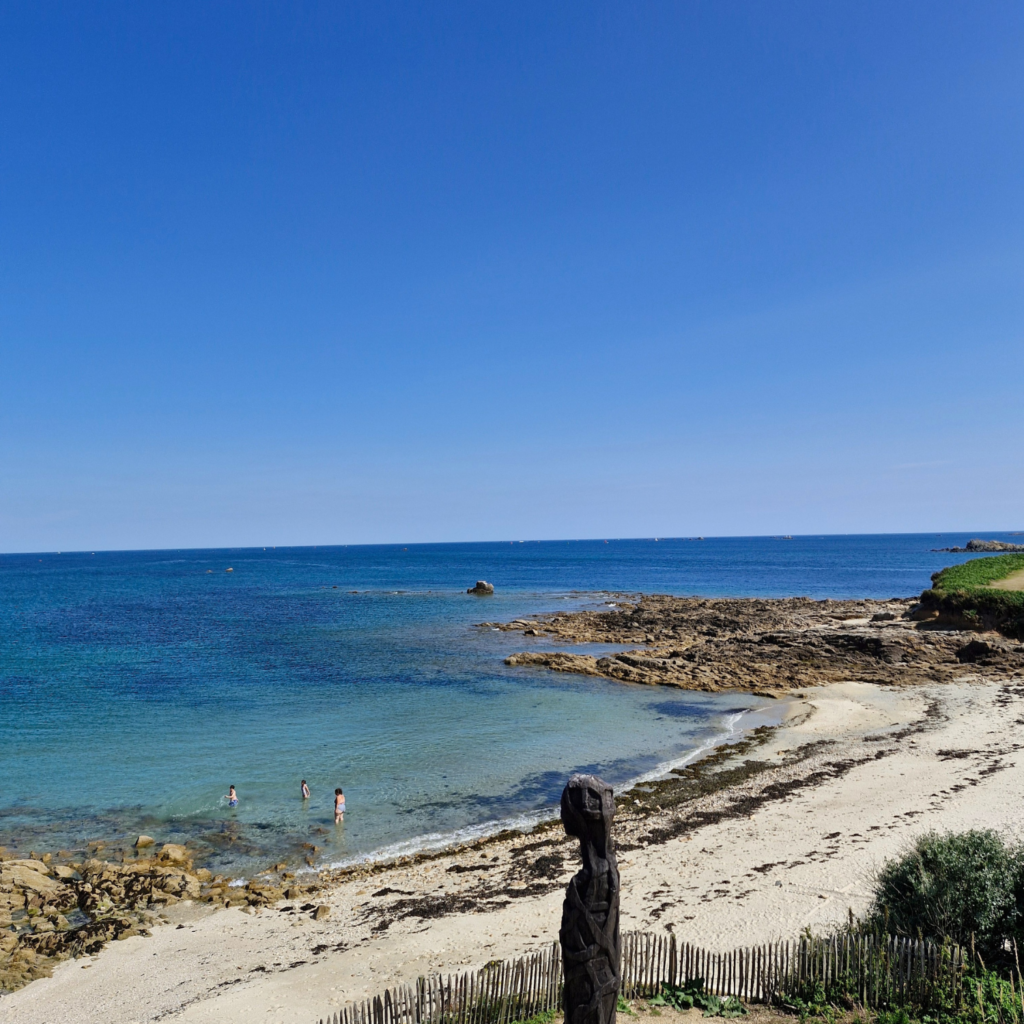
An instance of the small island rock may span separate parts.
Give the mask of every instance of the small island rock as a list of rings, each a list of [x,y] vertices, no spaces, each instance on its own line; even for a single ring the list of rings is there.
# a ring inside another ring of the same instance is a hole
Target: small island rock
[[[475,586],[467,589],[467,593],[482,595],[489,595],[494,593],[494,586],[486,581],[482,580],[477,580]]]
[[[933,552],[969,553],[989,553],[1024,552],[1024,545],[994,540],[970,539],[965,547],[952,547],[932,549]]]

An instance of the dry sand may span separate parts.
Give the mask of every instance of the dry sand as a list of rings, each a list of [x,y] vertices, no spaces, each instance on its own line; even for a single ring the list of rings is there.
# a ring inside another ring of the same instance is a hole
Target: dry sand
[[[968,682],[900,689],[848,682],[810,691],[790,706],[788,721],[747,757],[781,765],[662,813],[623,815],[620,825],[623,929],[673,929],[681,939],[721,949],[797,934],[805,925],[820,930],[866,908],[873,871],[923,830],[991,826],[1018,840],[1023,830],[1024,757],[1017,764],[1024,713],[1024,685],[1014,683]],[[60,964],[53,976],[0,999],[1,1024],[256,1021],[311,1024],[345,1002],[428,972],[461,970],[540,947],[557,937],[563,883],[576,864],[554,829],[338,883],[322,901],[332,906],[330,918],[318,922],[289,903],[257,914],[180,904],[152,935],[113,943],[95,957]]]

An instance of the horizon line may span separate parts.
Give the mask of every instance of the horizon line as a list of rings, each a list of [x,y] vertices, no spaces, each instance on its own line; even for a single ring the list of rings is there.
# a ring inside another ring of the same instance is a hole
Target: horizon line
[[[352,548],[394,548],[492,545],[637,542],[655,543],[676,541],[697,542],[732,540],[799,540],[815,538],[826,539],[881,537],[931,537],[964,536],[973,532],[973,539],[983,539],[981,534],[1012,536],[1024,536],[1024,530],[1007,530],[953,531],[938,531],[877,533],[827,533],[727,535],[607,537],[603,536],[576,538],[534,538],[473,541],[444,541],[302,544],[189,547],[167,547],[116,549],[96,549],[14,551],[0,552],[0,557],[71,555],[142,554],[148,553],[222,551],[243,552],[284,550],[289,551]]]

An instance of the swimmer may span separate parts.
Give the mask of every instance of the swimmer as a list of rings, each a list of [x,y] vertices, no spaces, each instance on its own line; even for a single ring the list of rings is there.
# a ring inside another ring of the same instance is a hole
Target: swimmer
[[[336,788],[335,793],[335,823],[339,823],[343,821],[344,813],[346,808],[344,795],[342,788]]]
[[[229,792],[225,798],[228,802],[228,806],[232,808],[237,807],[238,803],[238,799],[235,788],[232,784],[229,788]]]
[[[304,801],[310,798],[310,791],[308,786],[306,780],[301,780],[301,796]]]

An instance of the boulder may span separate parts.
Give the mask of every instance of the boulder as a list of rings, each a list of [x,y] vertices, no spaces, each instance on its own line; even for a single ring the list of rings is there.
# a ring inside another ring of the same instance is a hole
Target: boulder
[[[957,660],[962,663],[974,663],[992,654],[993,650],[992,646],[987,642],[979,640],[974,640],[959,649],[956,653]]]
[[[74,878],[75,872],[73,869],[65,865],[55,865],[52,872],[60,879],[66,881]]]
[[[1024,551],[1024,545],[993,540],[971,539],[967,544],[965,550],[969,552],[1020,552]]]
[[[486,581],[482,580],[477,580],[475,586],[467,589],[467,593],[481,595],[490,595],[494,593],[494,586]]]
[[[160,860],[166,863],[182,864],[190,860],[188,852],[184,846],[177,844],[168,843],[163,845],[158,855]]]
[[[155,841],[152,837],[142,834],[144,835],[139,835],[134,845],[137,848],[141,848],[155,845]]]
[[[8,861],[0,865],[0,882],[47,897],[55,893],[60,887],[59,883],[47,875],[48,869],[41,862],[23,861]],[[33,865],[43,868],[40,872]]]
[[[313,913],[313,919],[318,921],[327,919],[330,915],[332,909],[327,905],[319,905]]]
[[[50,870],[48,866],[43,861],[36,859],[14,859],[3,862],[3,869],[6,870],[13,867],[20,866],[37,872],[43,875],[48,875]]]

